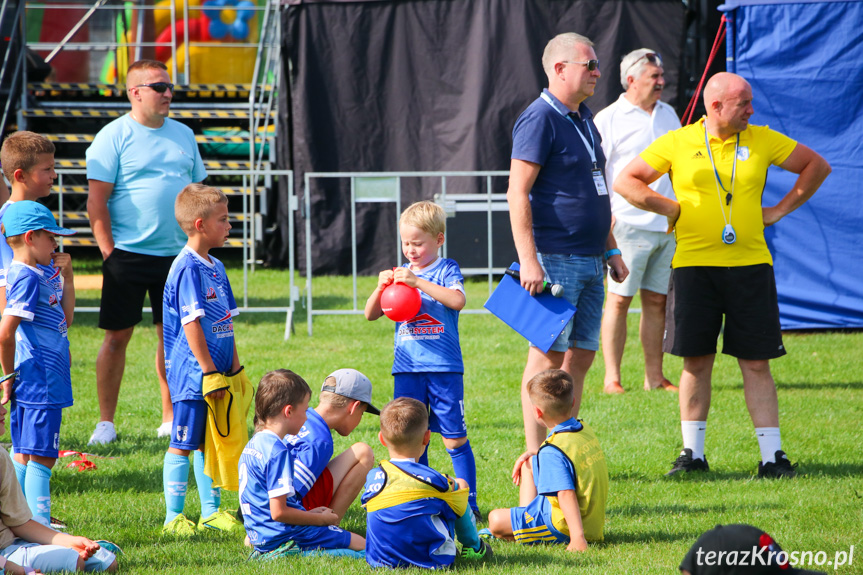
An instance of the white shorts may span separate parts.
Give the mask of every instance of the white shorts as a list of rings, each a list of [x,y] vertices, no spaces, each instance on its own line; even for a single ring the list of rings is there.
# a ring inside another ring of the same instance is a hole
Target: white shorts
[[[641,289],[665,295],[668,290],[668,284],[671,271],[671,262],[677,245],[672,234],[642,230],[618,221],[614,225],[613,233],[623,260],[629,270],[629,275],[621,284],[608,277],[608,292],[624,297],[632,297]]]

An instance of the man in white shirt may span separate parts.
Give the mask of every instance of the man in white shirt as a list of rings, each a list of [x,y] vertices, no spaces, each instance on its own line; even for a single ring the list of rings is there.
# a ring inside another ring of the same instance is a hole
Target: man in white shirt
[[[604,391],[608,393],[623,393],[620,370],[626,335],[626,317],[633,296],[640,290],[642,307],[640,333],[645,361],[644,388],[648,390],[662,388],[676,393],[677,388],[664,377],[662,367],[663,356],[662,349],[667,289],[675,243],[673,235],[666,233],[667,223],[664,217],[634,207],[618,194],[612,194],[613,232],[625,263],[631,272],[623,283],[608,281],[608,297],[602,321],[601,335],[605,367]],[[672,107],[660,101],[664,82],[661,56],[654,51],[643,48],[628,53],[621,61],[621,82],[626,91],[619,99],[596,115],[595,123],[602,136],[602,147],[607,159],[606,173],[609,190],[617,174],[656,138],[680,127],[680,122]],[[669,176],[664,175],[650,187],[670,199],[675,199]]]

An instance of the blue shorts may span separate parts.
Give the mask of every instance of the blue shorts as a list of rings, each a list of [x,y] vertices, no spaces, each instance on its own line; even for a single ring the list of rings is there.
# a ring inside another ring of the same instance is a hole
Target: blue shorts
[[[301,550],[320,549],[334,549],[349,548],[351,539],[351,533],[336,526],[292,526],[290,537],[297,545]]]
[[[563,534],[553,527],[551,505],[547,497],[539,495],[535,498],[525,507],[511,508],[511,524],[516,543],[523,544],[550,543],[552,544],[561,543],[568,544],[570,540],[569,536]]]
[[[537,254],[539,262],[545,271],[546,281],[564,286],[563,297],[577,308],[575,315],[551,347],[550,351],[563,352],[572,347],[593,351],[598,350],[602,311],[605,294],[604,285],[605,266],[601,256],[590,256],[547,254]]]
[[[182,400],[173,402],[173,414],[172,432],[170,446],[177,449],[193,451],[200,449],[204,442],[208,410],[205,400]]]
[[[16,401],[11,408],[10,427],[10,433],[15,453],[34,455],[51,458],[57,458],[59,454],[59,434],[62,417],[62,409],[44,409],[19,406]]]
[[[464,397],[463,374],[457,373],[420,372],[422,373],[399,373],[394,375],[394,398],[405,397],[416,399],[430,408],[429,429],[447,438],[461,438],[467,436],[467,430],[464,409]]]
[[[76,572],[79,555],[77,551],[69,548],[57,545],[43,545],[27,542],[22,539],[16,539],[11,545],[0,551],[6,559],[22,566],[40,570],[42,573],[59,572]],[[115,554],[103,548],[85,561],[85,571],[106,571],[116,559]]]

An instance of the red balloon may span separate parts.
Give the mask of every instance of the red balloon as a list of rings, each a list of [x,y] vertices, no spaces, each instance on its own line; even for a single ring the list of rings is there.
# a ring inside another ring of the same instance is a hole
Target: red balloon
[[[381,295],[381,307],[385,315],[393,321],[400,322],[409,320],[416,316],[420,309],[421,305],[421,296],[419,290],[400,283],[392,283],[384,289]]]

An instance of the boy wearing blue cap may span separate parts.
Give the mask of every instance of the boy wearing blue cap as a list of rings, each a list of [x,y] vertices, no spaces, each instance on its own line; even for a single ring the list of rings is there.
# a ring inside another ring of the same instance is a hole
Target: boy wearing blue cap
[[[0,325],[0,362],[3,372],[1,405],[12,400],[10,423],[16,472],[34,518],[47,525],[50,521],[50,477],[58,456],[61,409],[72,405],[69,345],[67,334],[68,325],[72,323],[75,301],[72,266],[69,254],[55,254],[57,235],[68,236],[76,232],[58,226],[48,208],[34,201],[24,200],[10,204],[3,217],[2,230],[14,254],[6,276],[7,302]],[[52,265],[56,267],[62,279],[59,284],[51,281],[44,267]]]

